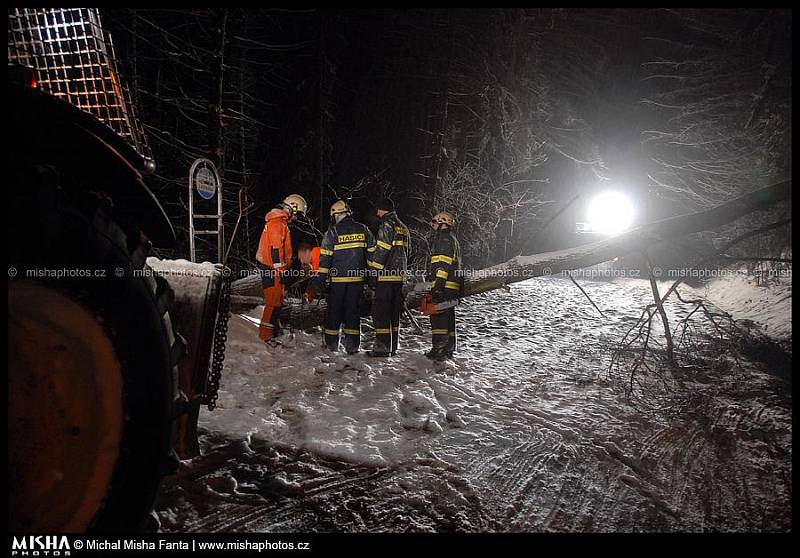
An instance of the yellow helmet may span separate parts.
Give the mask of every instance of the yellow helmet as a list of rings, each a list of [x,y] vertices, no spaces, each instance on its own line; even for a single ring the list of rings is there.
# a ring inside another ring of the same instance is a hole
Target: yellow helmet
[[[307,205],[306,200],[301,196],[296,194],[292,194],[283,199],[283,204],[288,207],[292,209],[292,215],[300,214],[305,216],[307,209]]]
[[[338,200],[333,203],[330,209],[330,216],[332,217],[339,214],[352,214],[352,210],[347,202],[343,200]]]
[[[444,211],[438,213],[434,216],[431,223],[435,225],[440,224],[444,224],[451,227],[455,225],[455,220],[452,214],[448,212]]]

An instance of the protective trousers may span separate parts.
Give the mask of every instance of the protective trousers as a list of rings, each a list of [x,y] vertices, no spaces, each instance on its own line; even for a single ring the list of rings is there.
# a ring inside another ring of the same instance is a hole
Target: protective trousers
[[[443,310],[436,314],[430,316],[430,320],[432,332],[432,343],[434,351],[441,354],[452,355],[456,349],[456,330],[455,307]]]
[[[281,281],[280,273],[270,270],[266,270],[262,269],[261,273],[263,293],[264,295],[264,309],[259,329],[259,337],[262,341],[266,341],[280,334],[280,323],[279,321],[281,308],[284,300],[284,286]]]
[[[364,286],[363,282],[331,282],[328,296],[328,311],[324,333],[325,342],[327,347],[334,351],[338,350],[339,344],[340,329],[343,324],[345,350],[349,353],[358,352],[360,345],[360,304]]]
[[[379,281],[376,285],[375,294],[372,307],[373,311],[373,324],[375,328],[375,340],[373,351],[379,353],[396,353],[399,339],[399,322],[403,307],[402,282]]]

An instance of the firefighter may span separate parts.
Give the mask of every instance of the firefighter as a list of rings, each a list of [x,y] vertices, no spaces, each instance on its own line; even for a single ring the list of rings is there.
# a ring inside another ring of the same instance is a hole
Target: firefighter
[[[432,218],[432,227],[435,232],[432,244],[429,281],[432,281],[431,295],[433,304],[450,302],[455,303],[462,293],[463,281],[461,275],[461,252],[459,243],[451,230],[455,223],[453,215],[447,212],[439,212]],[[456,349],[456,335],[455,304],[430,316],[432,332],[432,350],[425,354],[431,360],[442,360],[452,357]]]
[[[296,220],[298,216],[306,214],[307,206],[305,199],[301,195],[293,194],[288,196],[265,216],[266,223],[260,239],[256,258],[260,265],[264,298],[264,309],[259,330],[259,338],[266,342],[280,335],[280,311],[284,298],[284,277],[291,266],[293,257],[290,232],[287,224]]]
[[[324,332],[325,343],[328,349],[335,351],[339,349],[340,329],[343,324],[345,349],[349,355],[359,352],[360,342],[360,305],[365,283],[368,254],[375,250],[373,235],[365,225],[354,220],[350,206],[344,200],[338,200],[331,206],[330,213],[332,222],[321,243],[318,274],[312,282],[312,290],[319,296],[326,296],[328,300],[328,310]],[[325,285],[329,279],[329,284],[326,294]]]
[[[313,246],[307,242],[303,242],[298,246],[297,255],[302,267],[302,271],[310,278],[306,286],[306,298],[309,302],[315,299],[315,294],[311,289],[311,281],[318,273],[320,257],[321,255],[319,246]]]
[[[372,350],[366,354],[373,357],[386,357],[396,355],[399,338],[399,322],[403,307],[402,287],[407,270],[408,255],[410,248],[410,237],[408,228],[398,217],[395,211],[393,201],[383,197],[376,205],[376,215],[381,220],[376,237],[376,247],[368,263],[371,268],[369,277],[370,285],[374,290],[374,295],[372,307],[375,332],[375,342]]]

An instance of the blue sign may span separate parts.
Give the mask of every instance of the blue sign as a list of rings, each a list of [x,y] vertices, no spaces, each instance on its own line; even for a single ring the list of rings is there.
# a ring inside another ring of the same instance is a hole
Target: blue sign
[[[217,179],[215,174],[209,167],[200,167],[197,171],[194,177],[197,193],[204,199],[208,200],[214,197],[217,190]]]

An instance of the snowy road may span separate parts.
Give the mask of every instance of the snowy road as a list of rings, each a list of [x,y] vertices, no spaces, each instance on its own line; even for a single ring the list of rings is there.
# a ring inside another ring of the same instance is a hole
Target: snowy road
[[[401,355],[389,360],[324,353],[319,334],[295,333],[281,347],[266,351],[257,340],[255,323],[240,315],[231,318],[226,362],[217,410],[201,414],[203,456],[182,464],[178,473],[167,480],[159,506],[164,531],[754,531],[791,530],[791,400],[787,389],[753,363],[744,362],[741,370],[692,375],[667,394],[676,404],[671,416],[637,410],[624,398],[622,379],[608,372],[609,347],[623,335],[651,298],[645,281],[583,282],[585,289],[608,315],[603,320],[568,280],[547,277],[516,285],[511,293],[492,293],[470,298],[459,307],[460,351],[452,362],[432,364],[422,354],[430,344],[429,331],[420,337],[404,326]]]

